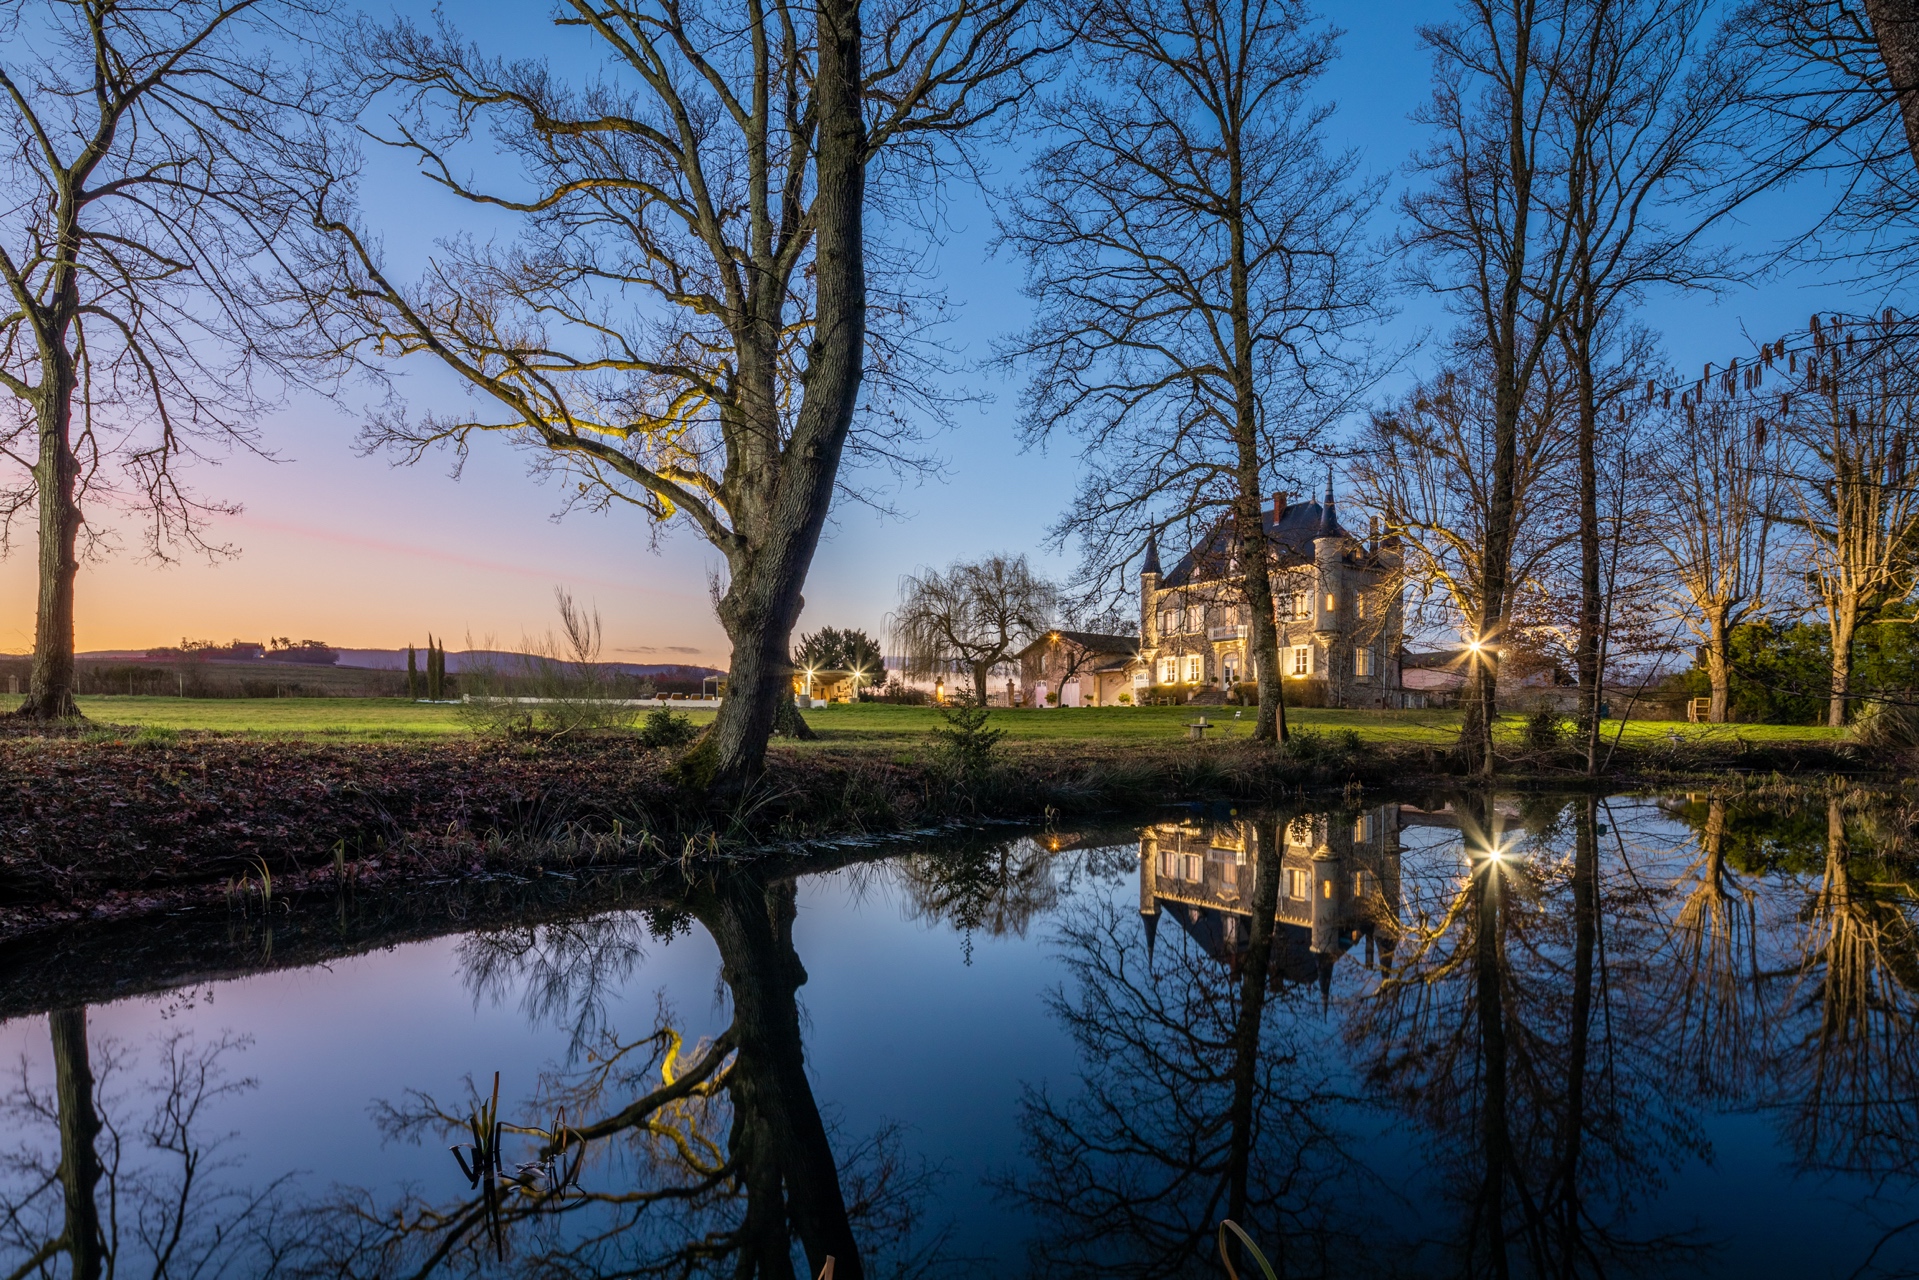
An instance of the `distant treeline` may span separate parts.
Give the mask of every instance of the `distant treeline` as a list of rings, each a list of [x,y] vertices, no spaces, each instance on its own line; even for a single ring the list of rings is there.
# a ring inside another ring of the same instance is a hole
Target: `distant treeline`
[[[309,659],[290,659],[273,653],[261,659],[206,658],[196,654],[189,658],[136,660],[78,660],[75,692],[80,695],[161,696],[206,698],[337,697],[407,697],[406,672],[321,664]],[[696,696],[702,691],[699,677],[608,675],[605,682],[608,697],[637,698],[676,694]],[[10,690],[23,694],[28,689],[30,661],[26,656],[0,657],[0,697]],[[461,675],[447,675],[445,697],[459,698]],[[515,687],[518,676],[501,676],[508,696],[522,696]]]
[[[280,636],[263,643],[235,639],[223,645],[210,641],[182,640],[178,646],[160,647],[147,650],[148,659],[203,661],[265,661],[306,665],[332,665],[338,661],[338,651],[323,641],[310,639],[296,641]]]

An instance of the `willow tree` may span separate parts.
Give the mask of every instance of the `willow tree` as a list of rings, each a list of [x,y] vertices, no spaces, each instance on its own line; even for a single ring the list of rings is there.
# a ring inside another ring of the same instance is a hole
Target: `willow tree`
[[[391,106],[387,143],[415,157],[428,180],[477,208],[515,219],[521,234],[512,245],[443,241],[415,284],[388,270],[373,231],[351,213],[343,182],[316,215],[341,248],[336,277],[317,286],[344,304],[332,315],[338,342],[368,354],[433,360],[463,381],[478,409],[375,416],[366,437],[410,459],[439,444],[463,451],[492,435],[533,452],[536,470],[563,477],[581,506],[637,508],[650,522],[685,521],[725,557],[716,611],[732,645],[728,697],[687,763],[689,775],[725,791],[757,774],[788,687],[788,649],[804,582],[849,449],[887,449],[880,413],[855,430],[864,376],[897,348],[897,331],[868,331],[868,172],[877,169],[898,198],[941,166],[940,138],[964,134],[1019,95],[1033,27],[1022,0],[913,0],[884,7],[868,30],[861,0],[684,5],[677,0],[564,0],[556,23],[576,40],[569,71],[543,61],[489,58],[448,26],[359,23],[342,50],[361,75],[367,103]],[[468,176],[464,150],[490,138],[495,153],[482,178]]]
[[[1328,111],[1310,93],[1335,54],[1334,35],[1298,0],[1209,0],[1177,6],[1124,0],[1060,0],[1076,40],[1066,86],[1039,109],[1050,135],[1001,231],[1028,262],[1027,292],[1037,303],[1034,323],[1004,354],[1032,368],[1022,428],[1030,440],[1072,432],[1089,453],[1081,493],[1057,533],[1081,539],[1092,580],[1120,578],[1144,551],[1145,534],[1179,526],[1198,544],[1224,523],[1237,550],[1223,566],[1246,605],[1259,694],[1255,739],[1280,736],[1281,665],[1265,520],[1266,497],[1311,450],[1365,381],[1365,354],[1350,340],[1355,329],[1379,320],[1378,284],[1363,235],[1378,189],[1355,178],[1355,156],[1327,152],[1321,130]]]
[[[296,138],[309,98],[306,84],[269,55],[284,22],[310,7],[302,0],[156,0],[132,6],[111,0],[15,0],[0,34],[0,120],[9,144],[0,167],[0,279],[9,303],[0,322],[0,389],[13,398],[15,413],[0,428],[0,452],[23,476],[0,491],[6,535],[30,511],[37,520],[38,590],[29,693],[18,714],[41,721],[74,717],[75,582],[82,555],[111,541],[113,508],[135,512],[149,553],[163,558],[181,544],[209,551],[205,519],[221,509],[186,488],[180,464],[208,447],[255,444],[251,421],[264,402],[255,379],[272,358],[255,337],[278,330],[257,308],[279,290],[260,290],[304,228],[296,217],[305,178],[276,140]]]
[[[997,554],[971,562],[956,562],[944,570],[925,569],[902,578],[898,608],[889,619],[889,628],[910,675],[928,677],[963,671],[971,676],[974,705],[985,706],[992,669],[1009,658],[1021,645],[1048,629],[1053,620],[1057,593],[1053,584],[1032,571],[1025,557]]]

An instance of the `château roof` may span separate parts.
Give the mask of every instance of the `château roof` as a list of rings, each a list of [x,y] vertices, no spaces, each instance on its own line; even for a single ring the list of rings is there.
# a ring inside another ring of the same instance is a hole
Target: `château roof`
[[[1339,523],[1333,502],[1311,501],[1290,505],[1276,521],[1270,506],[1264,509],[1262,521],[1268,541],[1276,548],[1280,567],[1310,564],[1314,561],[1314,539],[1335,535],[1357,542]],[[1162,589],[1185,586],[1223,574],[1233,542],[1231,521],[1221,520],[1202,544],[1187,553],[1160,582]],[[1204,565],[1207,572],[1197,572]]]

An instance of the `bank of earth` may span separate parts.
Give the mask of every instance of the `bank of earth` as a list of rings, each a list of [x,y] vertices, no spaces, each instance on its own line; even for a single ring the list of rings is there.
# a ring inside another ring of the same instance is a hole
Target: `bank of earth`
[[[1459,789],[1446,718],[1436,713],[1304,713],[1289,749],[1249,743],[1228,717],[1220,736],[1188,740],[1192,708],[1017,713],[993,717],[1007,731],[984,768],[966,772],[927,734],[937,717],[916,707],[816,711],[817,742],[775,744],[764,781],[739,803],[717,809],[677,779],[673,755],[623,732],[504,740],[460,732],[371,732],[340,725],[334,700],[272,700],[223,710],[268,722],[280,703],[296,703],[274,728],[241,732],[169,728],[156,723],[161,710],[180,716],[180,700],[104,699],[86,709],[96,724],[72,736],[16,734],[0,740],[0,941],[81,921],[123,920],[217,902],[282,900],[317,889],[363,892],[453,878],[512,877],[740,856],[801,843],[918,832],[978,822],[1038,822],[1142,814],[1167,803],[1268,804],[1405,787]],[[1657,725],[1627,727],[1598,786],[1752,784],[1780,775],[1803,779],[1832,774],[1894,782],[1903,762],[1867,759],[1830,734],[1752,734],[1743,726],[1689,733]],[[1530,747],[1517,720],[1505,728],[1510,757],[1500,785],[1563,787],[1584,782],[1570,750]],[[148,710],[146,726],[101,724],[130,710]],[[332,725],[287,724],[295,714],[318,720],[331,710]]]

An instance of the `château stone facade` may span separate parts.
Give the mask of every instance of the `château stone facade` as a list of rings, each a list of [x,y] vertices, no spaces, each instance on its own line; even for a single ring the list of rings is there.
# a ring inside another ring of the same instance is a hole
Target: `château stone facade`
[[[1269,549],[1282,669],[1289,703],[1369,708],[1403,706],[1400,671],[1404,618],[1399,552],[1392,541],[1363,541],[1340,527],[1330,484],[1324,501],[1289,504],[1286,494],[1275,494],[1264,520]],[[1141,626],[1137,657],[1131,665],[1135,701],[1214,700],[1256,680],[1249,628],[1239,587],[1238,547],[1229,525],[1223,521],[1206,540],[1163,573],[1155,545],[1149,544],[1140,579]]]

